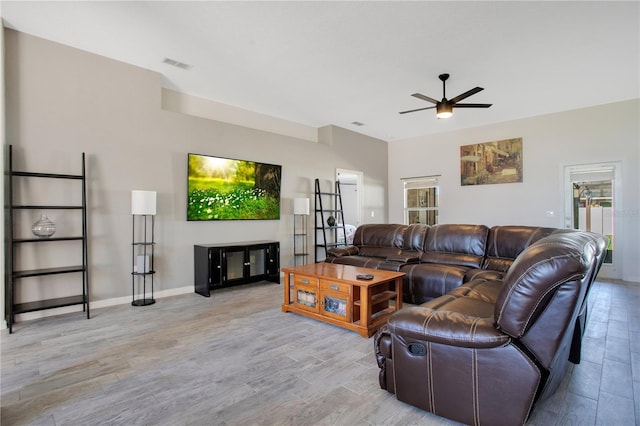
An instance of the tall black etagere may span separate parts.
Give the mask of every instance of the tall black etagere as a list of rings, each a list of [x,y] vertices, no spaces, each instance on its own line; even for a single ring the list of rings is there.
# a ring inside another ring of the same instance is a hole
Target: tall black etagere
[[[68,174],[40,173],[14,170],[13,159],[13,148],[10,144],[8,158],[8,177],[7,200],[8,211],[6,264],[7,272],[6,295],[5,299],[6,305],[5,312],[9,333],[13,333],[13,325],[17,314],[76,305],[82,305],[87,318],[90,319],[89,300],[89,282],[88,259],[87,230],[87,211],[85,153],[81,155],[81,174]],[[15,213],[21,210],[80,210],[82,219],[81,235],[69,236],[54,236],[47,238],[15,238]],[[16,180],[21,178],[28,179],[48,179],[77,180],[81,181],[81,205],[62,205],[14,204],[14,193]],[[16,249],[18,245],[27,244],[55,243],[61,241],[79,241],[82,246],[82,255],[79,264],[75,265],[26,270],[19,270],[15,268],[16,262]],[[17,288],[23,278],[53,275],[59,274],[81,274],[81,291],[73,295],[55,298],[16,303]]]
[[[319,179],[315,179],[315,263],[320,262],[325,260],[329,248],[346,245],[346,228],[344,223],[343,206],[339,180],[335,182],[334,190],[326,191],[322,191]]]

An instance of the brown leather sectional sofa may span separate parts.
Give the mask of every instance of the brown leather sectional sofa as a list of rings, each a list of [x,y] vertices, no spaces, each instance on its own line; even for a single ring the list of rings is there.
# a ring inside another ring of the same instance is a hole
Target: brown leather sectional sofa
[[[497,226],[490,228],[483,225],[453,224],[445,224],[430,226],[418,224],[410,225],[388,224],[369,224],[359,226],[355,231],[353,246],[328,249],[326,262],[354,265],[376,269],[385,269],[401,271],[406,273],[403,284],[403,301],[407,303],[420,304],[442,295],[475,278],[501,278],[518,255],[532,243],[559,230],[552,228],[520,226]]]
[[[478,425],[524,424],[536,402],[552,394],[561,382],[569,362],[579,363],[580,343],[586,320],[588,291],[603,262],[607,238],[593,233],[540,227],[463,225],[363,225],[356,230],[353,247],[332,250],[326,261],[376,268],[395,269],[406,272],[404,300],[417,306],[406,307],[392,315],[387,324],[376,333],[374,343],[380,374],[380,386],[409,404],[462,423]]]

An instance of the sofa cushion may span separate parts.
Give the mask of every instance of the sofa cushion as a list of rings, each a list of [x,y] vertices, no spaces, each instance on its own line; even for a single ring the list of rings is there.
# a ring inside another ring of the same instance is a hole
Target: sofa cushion
[[[456,265],[474,268],[480,268],[484,256],[489,228],[483,225],[445,224],[429,226],[425,240],[424,253],[420,262],[448,265]]]
[[[518,256],[505,276],[504,284],[495,306],[495,322],[504,331],[514,337],[519,338],[524,335],[532,320],[539,315],[538,309],[546,305],[545,301],[552,297],[554,291],[562,284],[574,280],[581,280],[587,273],[597,251],[597,246],[594,240],[587,233],[552,234],[531,245]]]
[[[478,300],[495,305],[496,302],[502,290],[503,284],[503,280],[495,280],[478,279],[464,284],[459,287],[452,290],[448,294],[458,298],[463,297]]]
[[[406,273],[403,282],[403,300],[408,303],[420,304],[443,295],[453,289],[463,284],[465,275],[470,268],[462,266],[431,263],[421,263],[417,264],[410,264],[402,266],[400,271]]]
[[[502,285],[501,281],[492,281],[478,280],[460,287],[445,295],[432,300],[417,307],[407,307],[396,313],[388,320],[388,329],[407,338],[463,347],[484,348],[499,347],[509,343],[512,338],[495,328],[493,320],[493,313],[495,301]]]

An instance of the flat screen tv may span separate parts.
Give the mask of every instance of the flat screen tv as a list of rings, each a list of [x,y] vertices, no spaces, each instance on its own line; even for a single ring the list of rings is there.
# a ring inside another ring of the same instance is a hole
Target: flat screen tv
[[[188,160],[187,220],[191,221],[222,220],[274,220],[280,218],[281,166],[256,162],[189,153]]]

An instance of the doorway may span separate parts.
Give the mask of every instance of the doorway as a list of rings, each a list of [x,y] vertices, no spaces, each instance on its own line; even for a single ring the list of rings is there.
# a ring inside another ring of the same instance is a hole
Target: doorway
[[[620,253],[615,251],[621,244],[616,245],[616,237],[622,235],[619,225],[615,220],[615,212],[622,208],[620,196],[620,184],[621,166],[620,162],[565,166],[565,228],[578,229],[605,235],[609,240],[602,269],[603,274],[610,278],[619,278],[621,269],[619,265],[621,257]]]
[[[363,173],[359,171],[355,171],[342,169],[336,169],[336,181],[340,182],[340,186],[343,206],[343,214],[345,225],[351,225],[357,228],[362,222],[362,197]]]

